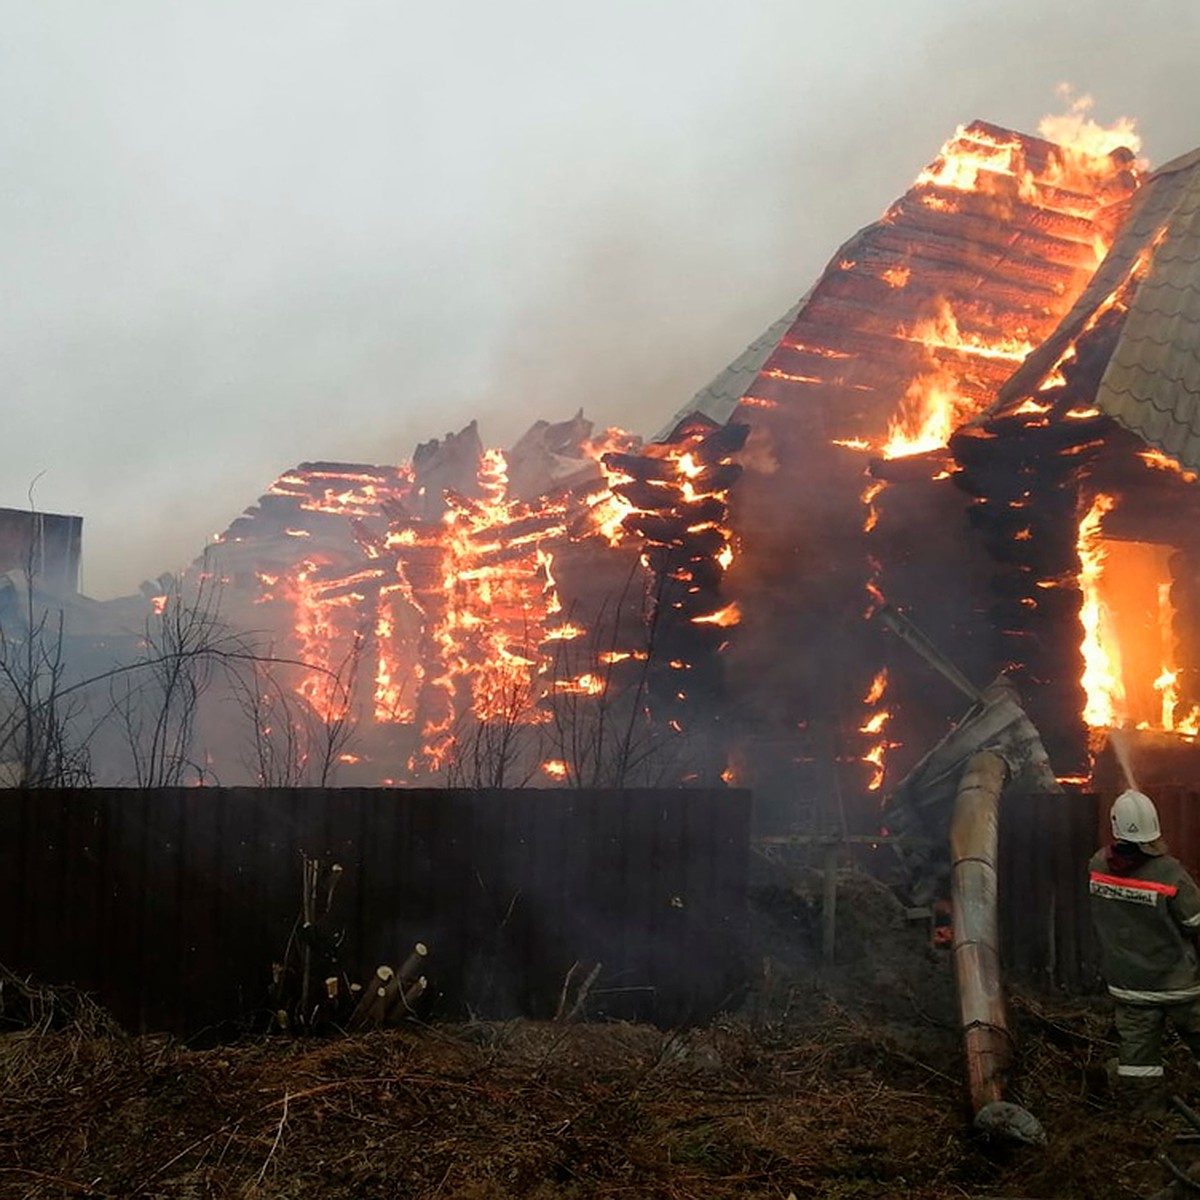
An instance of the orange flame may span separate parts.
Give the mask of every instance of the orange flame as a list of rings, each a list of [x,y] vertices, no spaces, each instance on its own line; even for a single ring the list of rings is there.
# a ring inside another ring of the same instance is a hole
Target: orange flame
[[[1062,152],[1060,174],[1050,180],[1058,186],[1092,186],[1112,173],[1111,153],[1124,148],[1135,154],[1141,149],[1141,138],[1132,119],[1120,116],[1111,126],[1099,125],[1090,115],[1094,102],[1092,95],[1075,96],[1070,84],[1061,84],[1057,91],[1068,107],[1066,113],[1046,116],[1039,122],[1038,131],[1041,136],[1057,144]]]
[[[909,385],[897,412],[890,421],[886,440],[883,447],[883,457],[890,459],[912,456],[945,447],[960,420],[971,411],[971,406],[959,396],[954,374],[947,369],[919,375]]]
[[[720,627],[728,627],[740,623],[742,614],[736,601],[713,613],[691,618],[693,624],[710,624]]]
[[[886,668],[880,670],[874,677],[862,703],[867,709],[876,708],[864,720],[859,728],[859,732],[879,739],[863,755],[863,761],[873,768],[872,776],[867,785],[869,791],[881,790],[886,774],[886,754],[891,744],[884,735],[892,714],[887,708],[877,707],[883,699],[888,686],[888,673]]]
[[[1102,544],[1101,529],[1104,516],[1116,506],[1115,497],[1099,492],[1080,523],[1077,540],[1080,568],[1079,581],[1082,597],[1080,617],[1084,633],[1081,647],[1085,664],[1082,682],[1086,697],[1084,720],[1093,727],[1114,727],[1124,715],[1124,697],[1119,650],[1109,626],[1107,611],[1099,593],[1106,555]]]
[[[1138,457],[1150,468],[1179,474],[1186,483],[1195,483],[1198,475],[1194,472],[1183,468],[1177,460],[1154,448],[1148,448],[1138,453]]]
[[[897,331],[898,336],[936,350],[948,350],[970,355],[1020,362],[1035,348],[1026,331],[1018,329],[1009,334],[992,337],[977,333],[964,333],[950,304],[944,298],[939,300],[934,315],[919,323],[910,330],[902,326]]]

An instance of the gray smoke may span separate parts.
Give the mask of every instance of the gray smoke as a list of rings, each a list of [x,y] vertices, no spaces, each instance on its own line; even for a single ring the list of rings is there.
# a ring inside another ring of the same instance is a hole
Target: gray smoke
[[[0,444],[0,504],[20,506],[37,471],[39,505],[85,515],[85,587],[97,596],[131,590],[141,578],[186,562],[280,471],[303,459],[400,460],[417,441],[480,418],[486,439],[504,445],[536,417],[564,418],[582,404],[594,419],[651,432],[804,290],[839,243],[886,207],[959,122],[980,117],[1032,131],[1064,79],[1097,96],[1096,117],[1137,116],[1151,157],[1160,162],[1200,142],[1200,17],[1190,0],[946,4],[945,0],[865,0],[849,5],[621,0],[602,6],[522,0],[513,3],[278,0],[162,4],[157,0],[5,0],[0,3],[0,144],[7,182],[0,192],[0,375],[5,419]]]

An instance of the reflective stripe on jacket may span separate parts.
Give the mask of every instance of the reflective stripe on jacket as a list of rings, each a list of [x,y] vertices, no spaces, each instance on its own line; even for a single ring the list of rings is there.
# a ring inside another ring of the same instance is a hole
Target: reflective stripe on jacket
[[[1200,996],[1200,965],[1193,939],[1200,931],[1200,891],[1183,866],[1170,855],[1148,856],[1125,874],[1114,870],[1107,850],[1101,850],[1091,859],[1089,882],[1092,916],[1100,944],[1103,974],[1111,995],[1127,1003],[1164,1004],[1185,1002]]]

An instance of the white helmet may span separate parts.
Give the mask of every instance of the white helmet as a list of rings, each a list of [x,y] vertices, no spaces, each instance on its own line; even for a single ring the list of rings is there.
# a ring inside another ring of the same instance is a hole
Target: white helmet
[[[1154,804],[1146,795],[1135,790],[1126,790],[1114,801],[1111,811],[1112,833],[1117,840],[1138,844],[1153,842],[1159,838],[1161,833],[1158,814]]]

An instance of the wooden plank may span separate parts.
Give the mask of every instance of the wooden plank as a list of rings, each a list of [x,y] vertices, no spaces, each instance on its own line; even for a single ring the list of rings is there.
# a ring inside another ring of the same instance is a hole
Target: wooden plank
[[[107,832],[102,799],[91,791],[80,790],[64,797],[64,840],[62,864],[65,874],[62,912],[71,958],[68,981],[84,990],[95,992],[100,985],[101,933],[101,911]]]
[[[288,954],[289,941],[298,927],[301,899],[301,864],[295,838],[294,793],[281,789],[264,789],[258,793],[251,864],[250,886],[245,896],[254,907],[256,933],[269,948],[263,971],[250,985],[252,995],[263,995],[269,1000],[271,990],[270,963],[283,962],[286,954],[291,967],[297,962],[295,948]]]
[[[145,833],[144,847],[146,858],[145,888],[141,919],[141,935],[143,942],[142,1012],[146,1030],[150,1032],[182,1029],[181,906],[183,844],[186,834],[182,821],[182,788],[148,791],[142,817]]]
[[[659,912],[654,863],[656,829],[659,813],[657,803],[640,790],[626,790],[620,794],[623,839],[618,848],[622,897],[622,931],[621,964],[633,987],[654,987],[657,979],[654,958],[655,941],[659,926]],[[644,1019],[657,1012],[659,1002],[657,992],[649,992],[649,999],[634,991],[633,1015]]]
[[[186,789],[179,797],[181,825],[184,830],[179,861],[179,926],[175,937],[179,947],[181,1000],[177,1027],[213,1037],[223,1017],[231,1011],[237,999],[228,967],[229,948],[219,941],[225,882],[223,875],[221,811],[227,796],[210,788]]]
[[[563,812],[558,803],[558,795],[529,790],[524,793],[528,801],[525,837],[527,871],[526,897],[529,902],[527,913],[530,937],[527,953],[527,971],[529,978],[529,1011],[549,1019],[555,1014],[565,974],[581,952],[570,936],[570,921],[565,918],[563,907],[565,881],[560,850],[563,838]]]
[[[701,819],[704,793],[698,790],[685,792],[657,792],[643,798],[648,808],[653,803],[653,838],[651,846],[651,872],[655,887],[648,898],[652,919],[654,984],[659,1002],[659,1016],[673,1024],[696,1019],[697,988],[694,980],[705,949],[697,944],[697,926],[692,914],[699,918],[704,906],[703,891],[692,892],[688,885],[688,858],[695,857],[694,868],[703,869],[704,854],[698,841],[692,841],[698,827],[687,823],[687,813],[695,811]]]
[[[512,965],[517,977],[516,997],[520,1011],[546,1015],[547,993],[542,926],[545,919],[538,892],[539,866],[533,856],[534,828],[538,814],[535,800],[527,791],[511,796],[512,831],[513,838],[508,847],[512,860],[512,877],[515,891],[519,898],[513,914],[511,947],[514,957]],[[495,801],[505,803],[505,799],[497,794]]]
[[[481,836],[481,822],[486,822],[486,809],[497,801],[491,792],[468,791],[431,796],[430,803],[439,818],[438,855],[435,875],[439,882],[436,935],[437,947],[431,957],[428,974],[431,982],[436,978],[438,995],[463,997],[470,966],[482,938],[488,937],[486,904],[474,873],[478,856],[490,854],[493,849],[486,836]],[[434,935],[427,930],[428,920],[413,930],[413,940],[431,941]],[[448,905],[453,914],[453,920],[443,919]]]
[[[1087,794],[1078,794],[1070,797],[1071,805],[1070,835],[1075,863],[1073,933],[1074,974],[1065,985],[1075,994],[1082,994],[1095,990],[1099,971],[1098,948],[1095,943],[1092,927],[1088,881],[1088,863],[1096,848],[1094,836],[1094,798]]]
[[[1035,851],[1036,840],[1029,829],[1030,816],[1026,797],[1005,797],[1001,818],[1008,828],[1007,852],[998,868],[1001,872],[1000,886],[1006,878],[1011,885],[1005,910],[1009,915],[1011,930],[1009,937],[1013,958],[1012,977],[1029,985],[1035,984],[1038,964],[1040,960],[1036,926],[1037,903],[1034,880],[1037,870]]]
[[[1041,911],[1037,919],[1042,936],[1041,951],[1036,984],[1042,991],[1051,988],[1056,970],[1056,932],[1059,915],[1058,907],[1059,891],[1058,867],[1061,856],[1059,815],[1060,807],[1046,804],[1044,795],[1033,794],[1028,797],[1033,822],[1037,831],[1039,881],[1042,886]]]
[[[713,802],[718,805],[722,821],[715,839],[717,873],[713,891],[720,896],[719,917],[724,936],[719,948],[725,975],[723,993],[733,996],[740,993],[745,984],[746,958],[744,951],[749,914],[748,891],[750,862],[749,842],[754,810],[753,798],[749,790],[738,790],[723,795],[718,792]]]
[[[1055,987],[1069,991],[1077,991],[1080,972],[1078,938],[1078,930],[1081,902],[1081,881],[1086,872],[1087,859],[1080,860],[1077,840],[1074,835],[1076,805],[1074,796],[1039,796],[1040,805],[1053,815],[1052,833],[1055,864],[1052,876],[1054,891],[1053,926],[1051,932],[1053,975],[1050,981]]]
[[[401,803],[396,792],[389,790],[356,792],[361,815],[359,854],[361,864],[356,931],[348,937],[348,953],[356,982],[364,984],[379,965],[394,965],[395,948],[388,944],[385,931],[386,921],[398,919],[404,886],[411,874],[411,867],[406,856],[397,855],[394,840],[397,823],[404,818],[407,802]]]
[[[587,847],[584,870],[584,888],[592,933],[595,958],[605,964],[601,988],[606,1016],[619,1019],[634,1014],[637,995],[626,990],[634,985],[625,956],[623,889],[620,848],[624,844],[625,802],[622,792],[589,791],[580,791],[579,802]]]
[[[448,805],[448,794],[428,788],[392,794],[393,803],[383,815],[391,820],[386,837],[391,860],[400,865],[395,882],[400,886],[388,934],[388,953],[402,960],[417,940],[431,945],[431,956],[440,954],[439,946],[445,949],[428,1002],[436,1007],[448,1001],[447,982],[453,978],[455,945],[454,932],[458,907],[462,902],[457,879],[449,878],[441,867],[440,842],[451,821],[455,820],[462,806],[462,794]]]
[[[1176,793],[1173,817],[1174,829],[1168,840],[1172,851],[1194,876],[1200,876],[1200,809],[1197,804],[1197,795],[1190,790],[1181,789]]]
[[[102,926],[99,995],[105,1005],[126,1028],[136,1031],[145,1029],[143,970],[146,952],[141,932],[145,908],[146,874],[145,818],[146,795],[142,791],[110,789],[103,793],[108,827],[108,861],[105,865],[105,889],[101,919]]]
[[[328,918],[330,929],[343,931],[343,941],[337,955],[337,967],[353,981],[361,983],[352,969],[352,949],[348,940],[357,932],[355,925],[357,917],[362,876],[360,815],[363,808],[363,792],[356,790],[337,789],[324,793],[327,809],[327,851],[330,863],[342,867],[334,892]],[[321,902],[323,907],[327,892],[323,892]]]
[[[52,807],[58,807],[62,802],[40,791],[28,795],[27,819],[24,824],[25,841],[24,854],[30,868],[26,883],[25,928],[24,954],[15,968],[20,972],[32,971],[50,982],[58,982],[55,969],[61,950],[54,943],[57,931],[54,926],[57,910],[57,889],[61,879],[62,867],[57,858],[55,843],[57,831]]]
[[[24,957],[24,934],[27,920],[26,913],[30,865],[24,853],[26,838],[25,833],[27,794],[17,790],[0,790],[0,913],[6,914],[6,919],[0,921],[0,962],[15,970]]]
[[[591,829],[590,796],[576,789],[557,789],[551,792],[557,830],[556,850],[559,878],[559,910],[563,944],[570,956],[564,970],[575,960],[603,962],[603,948],[588,886],[588,863],[591,853]],[[605,964],[596,985],[598,991],[605,987],[609,965]],[[597,1003],[603,1004],[602,995],[592,1002],[591,1011],[597,1011]]]
[[[279,952],[266,928],[270,917],[263,911],[260,892],[261,866],[258,854],[259,827],[263,820],[258,790],[233,788],[212,798],[219,807],[220,849],[219,895],[215,913],[213,937],[216,945],[223,948],[223,960],[216,969],[223,974],[222,994],[228,998],[228,1007],[213,1016],[237,1028],[261,1028],[269,994],[271,962]]]

